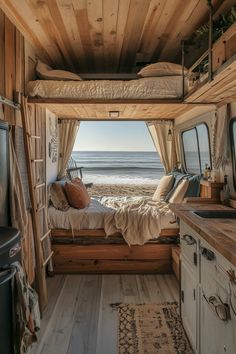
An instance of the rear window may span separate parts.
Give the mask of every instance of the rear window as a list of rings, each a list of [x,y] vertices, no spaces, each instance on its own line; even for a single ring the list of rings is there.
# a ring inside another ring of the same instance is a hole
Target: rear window
[[[208,128],[206,124],[203,123],[183,132],[182,135],[182,144],[184,156],[185,167],[186,171],[194,174],[198,174],[203,173],[206,164],[211,167],[210,143],[209,140],[209,133]]]

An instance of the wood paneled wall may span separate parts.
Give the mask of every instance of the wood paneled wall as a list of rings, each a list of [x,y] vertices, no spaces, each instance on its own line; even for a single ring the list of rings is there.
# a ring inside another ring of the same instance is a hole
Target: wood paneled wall
[[[16,28],[2,11],[0,9],[0,95],[1,95],[9,99],[14,100],[16,91],[23,93],[24,91],[25,74],[24,55],[24,38]],[[11,124],[20,124],[20,113],[9,107],[5,105],[3,108],[3,118]]]
[[[35,75],[34,71],[36,60],[36,55],[34,50],[25,39],[23,36],[0,8],[0,95],[9,99],[15,101],[16,97],[16,92],[25,93],[25,83],[30,79],[34,79]],[[12,125],[21,125],[21,119],[20,112],[13,109],[6,105],[0,105],[0,119],[4,119]]]

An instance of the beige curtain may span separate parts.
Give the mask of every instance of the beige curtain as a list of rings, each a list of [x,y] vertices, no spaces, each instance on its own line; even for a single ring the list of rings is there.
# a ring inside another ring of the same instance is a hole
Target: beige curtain
[[[72,152],[76,137],[79,129],[80,123],[78,120],[61,120],[59,123],[59,148],[60,152],[59,156],[58,175],[58,179],[59,179],[63,178],[66,174],[66,168]]]
[[[221,107],[216,111],[215,122],[213,132],[213,167],[217,170],[221,168],[224,168],[227,163],[229,159],[229,152],[228,133],[228,129],[230,117],[230,104]]]
[[[163,120],[161,121],[151,122],[147,122],[147,125],[155,146],[158,153],[163,164],[166,173],[169,173],[176,165],[177,160],[176,155],[175,142],[174,129],[174,125],[172,121],[169,121]],[[169,130],[171,131],[172,136],[172,140],[170,141],[167,139]]]

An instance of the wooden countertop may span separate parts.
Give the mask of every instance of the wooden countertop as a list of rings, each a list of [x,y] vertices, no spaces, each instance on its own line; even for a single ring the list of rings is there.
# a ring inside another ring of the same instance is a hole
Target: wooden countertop
[[[221,254],[230,262],[236,267],[236,219],[224,219],[216,218],[212,219],[202,218],[192,213],[192,211],[211,210],[235,210],[231,208],[220,204],[205,204],[195,203],[191,204],[186,203],[182,204],[171,204],[170,208],[176,215],[193,229],[205,240]]]

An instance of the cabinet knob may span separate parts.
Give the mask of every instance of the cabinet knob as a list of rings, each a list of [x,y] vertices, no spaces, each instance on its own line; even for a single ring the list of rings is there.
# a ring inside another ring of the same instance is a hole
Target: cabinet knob
[[[182,238],[186,243],[187,245],[191,245],[196,244],[196,241],[191,235],[185,234],[182,236]]]

